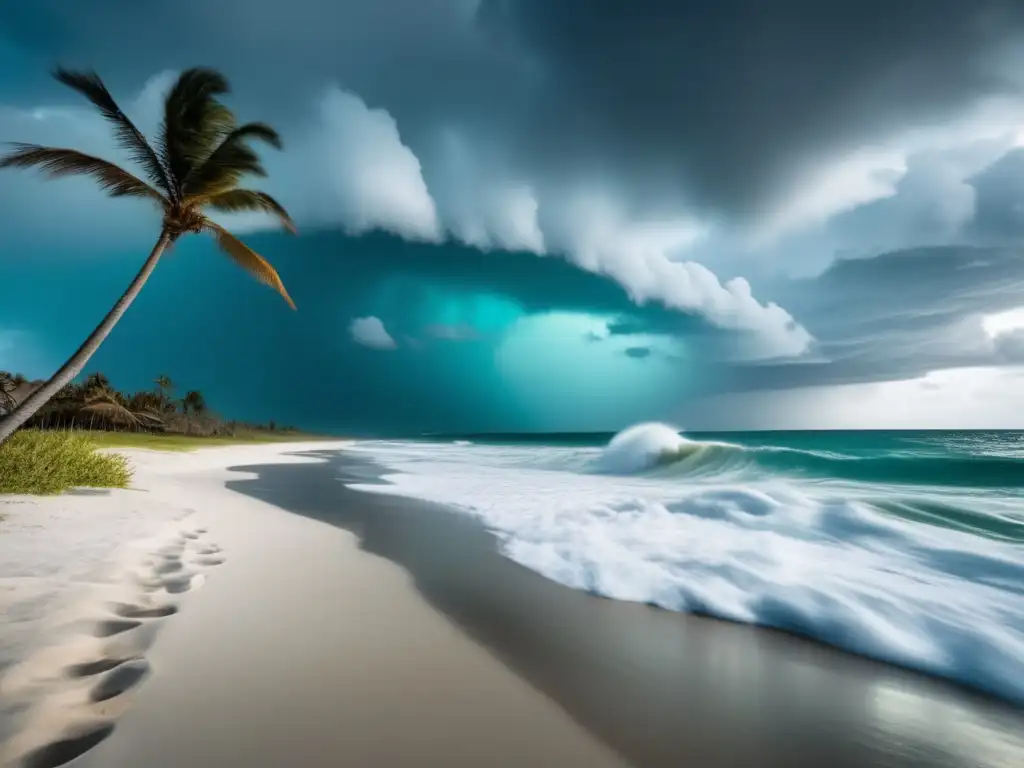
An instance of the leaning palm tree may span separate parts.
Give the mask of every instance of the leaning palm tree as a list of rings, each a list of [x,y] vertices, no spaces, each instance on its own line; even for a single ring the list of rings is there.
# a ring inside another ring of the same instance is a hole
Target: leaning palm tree
[[[16,143],[6,155],[0,155],[0,168],[39,168],[54,177],[81,175],[92,177],[109,196],[142,198],[157,204],[164,218],[156,245],[125,293],[72,357],[45,383],[0,422],[0,444],[67,383],[75,378],[139,293],[165,250],[185,234],[207,232],[233,261],[262,282],[274,288],[294,310],[294,305],[274,267],[223,227],[206,217],[205,210],[224,212],[258,211],[275,215],[289,232],[297,231],[289,215],[278,202],[265,193],[239,187],[244,176],[266,176],[258,155],[249,143],[257,140],[279,149],[281,141],[275,130],[263,123],[237,124],[233,113],[218,99],[229,92],[228,82],[218,71],[195,67],[182,73],[165,98],[163,122],[155,144],[151,144],[119,107],[97,74],[57,69],[55,78],[86,97],[112,126],[116,140],[142,170],[143,179],[106,160],[68,149]]]
[[[92,426],[92,418],[98,416],[105,421],[113,424],[127,427],[136,430],[143,428],[150,428],[162,424],[162,420],[150,413],[135,411],[119,397],[119,393],[107,388],[102,388],[91,393],[79,413],[90,416],[90,430]]]

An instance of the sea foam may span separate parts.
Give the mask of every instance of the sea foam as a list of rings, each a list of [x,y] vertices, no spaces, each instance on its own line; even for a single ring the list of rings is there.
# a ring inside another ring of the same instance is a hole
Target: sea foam
[[[677,429],[661,423],[643,423],[631,427],[617,434],[604,450],[598,463],[599,467],[612,474],[632,474],[655,466],[680,454],[685,447],[694,444],[681,436]]]
[[[893,504],[903,503],[893,486],[872,486],[863,494],[859,485],[807,483],[773,477],[734,482],[735,473],[663,477],[655,470],[669,453],[685,457],[706,451],[708,445],[688,440],[666,425],[646,424],[619,433],[604,450],[384,443],[360,445],[387,468],[386,485],[352,485],[359,490],[408,496],[439,502],[477,517],[496,534],[504,555],[568,587],[615,599],[644,602],[675,611],[695,612],[802,633],[843,649],[953,679],[1024,704],[1024,553],[1020,546],[956,530],[915,522],[882,512],[878,495],[888,493]],[[964,496],[955,503],[982,504],[977,496]]]

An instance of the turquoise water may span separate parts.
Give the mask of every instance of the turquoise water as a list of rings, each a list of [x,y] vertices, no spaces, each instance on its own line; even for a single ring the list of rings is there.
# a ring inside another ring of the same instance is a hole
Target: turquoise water
[[[645,423],[616,434],[460,436],[426,441],[378,441],[359,445],[384,467],[388,485],[359,486],[361,490],[424,498],[478,518],[496,534],[503,554],[564,585],[614,599],[644,602],[674,611],[699,613],[801,633],[846,650],[956,680],[1024,705],[1024,432],[845,431],[833,432],[681,433],[665,425]]]
[[[847,430],[823,431],[689,432],[686,438],[709,446],[700,461],[674,468],[681,481],[691,474],[706,474],[742,467],[750,474],[809,481],[845,481],[862,484],[860,491],[870,493],[871,486],[880,486],[878,502],[890,513],[1024,543],[1024,431],[903,431]],[[467,435],[450,438],[481,445],[591,447],[604,447],[616,433],[554,433],[542,434]],[[1006,508],[979,513],[972,506],[971,488],[978,497],[1007,501]],[[965,493],[952,494],[944,504],[943,492],[952,488]],[[891,498],[895,489],[902,500],[894,503]],[[673,474],[671,466],[661,476]],[[909,486],[918,486],[919,496]]]

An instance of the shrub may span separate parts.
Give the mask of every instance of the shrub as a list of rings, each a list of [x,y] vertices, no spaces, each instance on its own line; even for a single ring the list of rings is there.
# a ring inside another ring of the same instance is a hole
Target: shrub
[[[0,493],[35,494],[56,494],[74,487],[123,488],[128,486],[132,475],[127,459],[122,455],[96,452],[96,445],[85,436],[73,432],[21,430],[0,446]]]

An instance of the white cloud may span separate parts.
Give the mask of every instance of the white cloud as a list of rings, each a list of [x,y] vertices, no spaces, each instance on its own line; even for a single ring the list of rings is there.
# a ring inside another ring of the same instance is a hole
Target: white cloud
[[[351,337],[356,343],[373,349],[384,350],[392,350],[397,348],[397,344],[388,332],[380,319],[373,316],[352,319],[349,328]]]
[[[290,150],[274,166],[280,166],[277,173],[270,174],[275,186],[287,186],[294,201],[295,214],[302,219],[319,224],[340,224],[351,233],[360,234],[376,229],[392,232],[413,240],[439,241],[443,235],[434,202],[424,181],[418,157],[402,142],[396,122],[385,109],[370,109],[357,95],[332,87],[323,96],[319,104],[318,122],[306,135],[289,139]]]
[[[987,342],[993,356],[998,361],[1010,363],[1019,363],[1024,362],[1024,308],[1017,308],[1006,311],[981,317],[981,325],[984,336],[984,342]]]
[[[989,337],[994,338],[1003,334],[1024,329],[1024,307],[1023,307],[983,316],[981,320],[982,328]]]
[[[608,276],[620,284],[638,305],[654,300],[668,308],[701,315],[714,325],[726,329],[750,332],[754,342],[744,352],[748,358],[797,357],[807,351],[814,338],[784,310],[774,303],[763,304],[753,297],[748,281],[737,277],[723,284],[711,270],[696,261],[682,261],[679,255],[689,252],[705,235],[706,229],[691,219],[680,216],[646,220],[628,217],[609,194],[588,191],[565,197],[561,209],[545,220],[551,246],[567,253],[570,260],[585,270]]]
[[[545,240],[538,223],[538,201],[531,185],[523,181],[512,181],[506,169],[495,158],[484,158],[479,150],[472,149],[464,138],[452,130],[446,130],[441,137],[439,156],[431,186],[447,228],[459,240],[482,249],[498,248],[511,251],[526,251],[540,254],[545,251]]]

